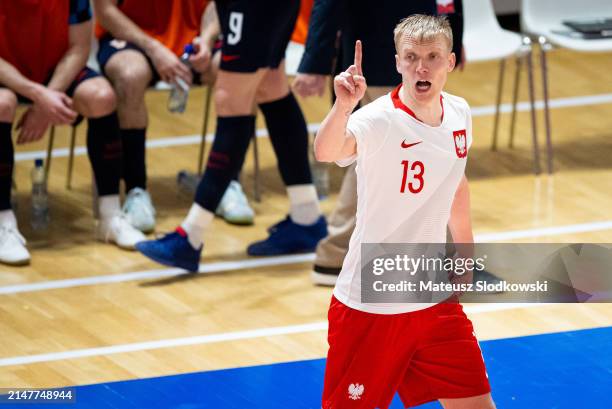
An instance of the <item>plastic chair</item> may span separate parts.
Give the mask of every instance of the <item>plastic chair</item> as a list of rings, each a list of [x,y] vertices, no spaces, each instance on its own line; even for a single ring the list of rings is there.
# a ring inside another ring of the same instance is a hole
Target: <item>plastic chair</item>
[[[541,71],[543,84],[547,152],[548,160],[548,172],[553,174],[553,154],[551,136],[548,85],[547,52],[552,49],[552,45],[580,52],[599,52],[612,51],[612,38],[602,39],[587,39],[576,37],[576,33],[563,24],[564,20],[598,19],[603,17],[612,18],[612,1],[608,0],[522,0],[521,7],[521,30],[536,38],[540,46]]]
[[[509,147],[513,146],[519,84],[522,63],[525,59],[527,63],[529,92],[531,113],[534,165],[535,174],[540,174],[539,148],[537,141],[537,133],[535,109],[535,101],[532,68],[532,54],[531,41],[520,34],[504,29],[500,26],[495,14],[491,0],[464,0],[463,4],[464,20],[464,34],[463,41],[468,63],[495,60],[500,61],[492,142],[491,149],[496,151],[497,147],[501,99],[506,62],[508,58],[516,57],[516,68],[513,87],[513,97]]]

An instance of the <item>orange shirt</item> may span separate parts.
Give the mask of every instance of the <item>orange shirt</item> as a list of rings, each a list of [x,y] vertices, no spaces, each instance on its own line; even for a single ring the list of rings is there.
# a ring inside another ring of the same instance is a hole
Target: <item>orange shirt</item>
[[[181,55],[185,45],[190,43],[200,33],[201,19],[209,0],[123,0],[118,3],[119,9],[148,35],[156,39],[170,49],[177,55]],[[96,35],[99,39],[106,34],[106,30],[97,23]]]
[[[0,57],[15,67],[23,75],[34,82],[43,83],[49,79],[55,67],[69,48],[69,22],[71,17],[70,0],[0,0]]]
[[[309,21],[313,5],[314,0],[301,0],[300,10],[292,36],[291,41],[293,41],[301,44],[305,44],[306,42]]]

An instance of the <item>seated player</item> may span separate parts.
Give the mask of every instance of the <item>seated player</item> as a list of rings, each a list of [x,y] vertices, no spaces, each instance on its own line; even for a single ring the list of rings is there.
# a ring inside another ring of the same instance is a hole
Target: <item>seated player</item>
[[[98,207],[100,218],[97,228],[97,236],[100,240],[113,242],[122,248],[133,249],[137,242],[144,240],[144,235],[129,224],[120,209],[119,189],[121,166],[121,144],[114,91],[106,80],[85,66],[89,54],[92,25],[88,0],[71,1],[59,0],[13,0],[0,2],[0,262],[7,264],[27,264],[30,259],[25,240],[19,232],[10,199],[14,157],[12,134],[18,100],[32,104],[17,122],[17,143],[21,144],[40,140],[51,125],[65,125],[74,123],[79,115],[88,119],[87,147],[98,193]]]
[[[453,38],[450,25],[445,18],[415,14],[401,21],[394,30],[396,68],[403,80],[396,89],[351,114],[365,94],[367,86],[361,67],[361,42],[356,43],[353,65],[334,79],[335,103],[318,132],[315,142],[316,159],[347,166],[356,161],[357,191],[356,227],[351,237],[348,252],[334,290],[329,312],[328,352],[322,402],[322,409],[363,408],[388,408],[397,391],[405,407],[413,407],[437,399],[445,409],[494,408],[483,358],[470,321],[454,296],[443,303],[389,302],[374,303],[363,301],[361,265],[363,243],[446,243],[446,231],[448,226],[460,258],[473,258],[473,241],[468,183],[464,173],[472,137],[471,110],[465,100],[442,91],[456,61],[452,48]],[[452,280],[470,279],[469,274]]]
[[[198,186],[194,201],[187,216],[176,231],[158,240],[140,243],[137,247],[145,256],[163,264],[180,267],[190,271],[197,271],[203,244],[203,237],[214,216],[214,212],[227,186],[241,169],[251,136],[255,128],[254,104],[257,103],[264,116],[283,181],[286,186],[290,204],[289,217],[270,228],[268,239],[249,245],[247,252],[251,255],[277,255],[313,251],[319,240],[327,234],[326,220],[321,213],[315,188],[312,182],[308,160],[308,134],[305,121],[299,106],[289,89],[284,67],[284,54],[298,14],[299,2],[276,0],[266,2],[266,7],[250,0],[224,0],[215,2],[223,35],[220,70],[217,77],[215,99],[217,118],[216,135],[204,175]]]
[[[93,0],[99,26],[96,31],[99,41],[98,60],[102,71],[110,80],[118,97],[118,110],[124,154],[123,164],[124,168],[123,178],[127,194],[124,210],[133,226],[144,232],[154,231],[155,223],[155,210],[148,192],[145,155],[145,144],[148,116],[144,98],[147,88],[161,80],[170,83],[179,78],[188,84],[201,81],[214,82],[212,52],[219,30],[213,3],[205,0]],[[238,182],[234,180],[230,185],[224,200],[216,211],[230,222],[245,224],[252,223],[254,214],[247,201]],[[189,59],[191,69],[179,60],[185,45],[194,44],[195,53]]]

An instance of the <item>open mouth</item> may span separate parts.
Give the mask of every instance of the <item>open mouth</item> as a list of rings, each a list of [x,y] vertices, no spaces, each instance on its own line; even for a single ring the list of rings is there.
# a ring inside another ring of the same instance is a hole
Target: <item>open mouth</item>
[[[417,81],[415,86],[417,91],[420,92],[426,92],[430,89],[432,84],[428,81]]]

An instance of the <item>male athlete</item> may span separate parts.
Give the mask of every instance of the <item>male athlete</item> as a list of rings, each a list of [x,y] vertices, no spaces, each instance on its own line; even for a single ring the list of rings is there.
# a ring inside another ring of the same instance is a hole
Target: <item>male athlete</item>
[[[324,409],[361,408],[388,408],[396,391],[406,406],[410,407],[438,399],[443,407],[453,409],[494,408],[483,360],[471,323],[458,303],[423,304],[413,303],[384,304],[366,303],[361,301],[360,249],[361,243],[445,243],[447,224],[455,243],[472,243],[468,185],[464,173],[468,152],[472,139],[471,115],[466,100],[442,92],[449,72],[455,67],[455,56],[452,52],[452,31],[445,18],[422,15],[413,15],[400,22],[394,32],[397,71],[402,75],[402,83],[393,91],[350,115],[367,90],[361,67],[361,42],[356,43],[354,64],[334,79],[336,101],[317,134],[315,152],[317,159],[346,166],[357,160],[357,222],[329,309],[328,355],[322,405]]]
[[[340,43],[340,53],[337,73],[351,64],[354,54],[354,45],[357,38],[362,40],[364,60],[363,64],[364,72],[368,79],[368,85],[365,95],[360,102],[362,106],[391,91],[401,80],[401,76],[397,73],[394,63],[395,47],[391,36],[380,35],[386,31],[391,32],[401,18],[413,14],[424,14],[433,15],[451,11],[447,16],[452,27],[454,43],[453,50],[457,57],[457,65],[462,64],[463,11],[462,0],[454,0],[452,9],[441,10],[438,3],[442,0],[415,0],[409,1],[379,0],[376,7],[371,7],[367,0],[318,0],[314,3],[310,22],[308,40],[298,69],[299,73],[293,83],[294,90],[301,96],[322,95],[325,85],[326,76],[332,73],[333,60],[336,43]],[[329,215],[328,224],[329,235],[319,242],[311,276],[315,284],[335,286],[344,259],[348,251],[349,241],[355,227],[357,200],[357,188],[355,168],[354,164],[347,167],[333,212]],[[336,41],[339,29],[342,34],[340,40]]]
[[[269,229],[269,238],[250,245],[247,250],[249,255],[268,256],[313,251],[319,240],[327,234],[327,224],[321,213],[308,162],[308,135],[305,121],[300,108],[289,88],[285,72],[284,54],[296,21],[300,5],[298,1],[272,0],[262,3],[249,0],[216,0],[216,5],[223,36],[221,63],[216,82],[215,103],[218,117],[215,138],[204,175],[197,188],[195,199],[187,216],[176,231],[158,240],[139,243],[137,249],[148,257],[163,264],[180,267],[190,271],[197,271],[205,233],[209,227],[223,193],[242,166],[247,148],[255,129],[254,107],[256,103],[263,114],[278,162],[278,167],[286,187],[290,205],[289,216]]]
[[[94,175],[99,198],[97,204],[100,217],[96,232],[100,240],[113,242],[122,248],[133,249],[135,244],[146,237],[130,225],[120,210],[119,188],[122,154],[115,95],[109,82],[86,66],[90,45],[92,26],[89,0],[0,0],[0,264],[29,264],[30,255],[25,246],[25,240],[19,232],[10,201],[11,184],[14,162],[12,131],[18,101],[27,102],[30,106],[17,122],[17,143],[22,144],[36,141],[42,138],[50,125],[73,124],[79,115],[88,119],[87,136],[87,149]]]

